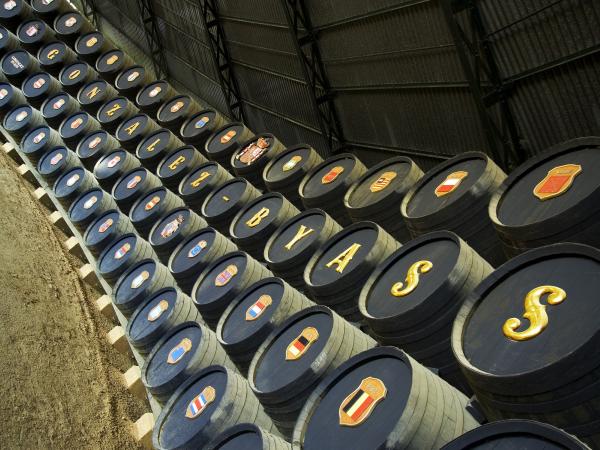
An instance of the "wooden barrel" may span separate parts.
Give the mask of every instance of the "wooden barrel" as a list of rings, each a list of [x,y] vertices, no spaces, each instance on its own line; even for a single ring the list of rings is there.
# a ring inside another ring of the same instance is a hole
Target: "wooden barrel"
[[[16,31],[16,35],[20,43],[20,46],[32,54],[35,55],[40,47],[56,39],[53,29],[42,20],[37,18],[33,18],[21,22]]]
[[[95,62],[95,68],[101,78],[102,78],[113,85],[117,75],[124,69],[134,66],[135,64],[131,57],[119,49],[112,49],[100,55]]]
[[[208,450],[291,450],[290,444],[281,438],[264,430],[257,426],[251,423],[238,424],[227,429],[215,438],[207,447]]]
[[[483,257],[495,267],[504,262],[506,258],[503,253],[500,241],[495,232],[487,211],[490,198],[506,177],[503,171],[485,154],[477,152],[467,152],[438,165],[424,175],[410,191],[405,195],[401,205],[401,213],[411,234],[415,237],[431,231],[444,230],[455,232]]]
[[[126,333],[131,344],[143,356],[148,355],[159,340],[170,330],[185,322],[201,322],[200,316],[189,298],[175,287],[168,286],[153,293],[144,299],[131,316],[127,324]]]
[[[81,162],[88,170],[93,171],[97,161],[110,152],[118,149],[119,143],[114,137],[103,130],[94,131],[84,136],[78,144],[75,151]]]
[[[167,265],[172,252],[183,241],[197,231],[207,226],[206,221],[201,217],[186,207],[179,207],[168,211],[153,225],[149,235],[149,241],[163,264]]]
[[[0,25],[0,57],[6,53],[10,51],[15,50],[19,48],[19,44],[18,40],[14,34],[5,27]]]
[[[153,174],[144,168],[139,167],[124,173],[115,183],[111,193],[119,208],[124,214],[129,215],[132,207],[137,200],[152,190],[161,186],[160,180]]]
[[[267,193],[250,202],[235,216],[230,225],[229,234],[237,245],[256,259],[260,261],[264,260],[264,255],[265,243],[276,230],[286,221],[299,214],[298,209],[289,202],[285,197],[278,193]]]
[[[105,248],[116,239],[124,234],[134,232],[134,228],[128,218],[117,209],[113,209],[106,212],[89,225],[83,237],[86,246],[94,256],[98,257]]]
[[[28,3],[23,0],[15,0],[15,1],[0,9],[0,21],[9,29],[14,32],[22,21],[32,17],[33,13]]]
[[[69,218],[72,224],[83,234],[90,224],[104,213],[117,207],[115,202],[109,194],[98,187],[94,187],[80,194],[73,202],[68,211]]]
[[[240,149],[233,153],[230,163],[233,170],[237,176],[246,178],[252,184],[262,190],[266,189],[262,174],[265,167],[271,161],[279,154],[285,150],[285,146],[272,134],[268,133],[261,133],[253,137],[240,145]]]
[[[49,23],[52,23],[54,18],[59,14],[70,11],[72,7],[67,0],[54,0],[49,2],[48,0],[31,0],[30,4],[33,12],[36,16],[40,17]]]
[[[230,173],[216,162],[206,162],[195,169],[182,179],[178,187],[178,191],[179,195],[188,206],[196,212],[200,213],[203,204],[209,194],[220,185],[233,178]]]
[[[271,332],[285,321],[290,316],[313,305],[309,299],[279,278],[268,277],[253,283],[232,300],[223,313],[218,323],[216,331],[219,342],[235,363],[242,374],[246,375],[254,354],[261,344]]]
[[[114,87],[104,80],[100,79],[96,79],[83,85],[77,93],[77,100],[85,111],[92,115],[96,115],[100,106],[109,100],[117,97],[118,93]]]
[[[31,74],[38,72],[40,69],[38,60],[26,51],[21,49],[18,49],[7,52],[0,61],[0,66],[5,77],[15,86],[20,86],[26,77]]]
[[[20,105],[27,103],[25,98],[21,91],[8,82],[6,81],[0,81],[0,120],[3,121],[7,114],[9,112],[14,108]]]
[[[228,170],[232,169],[231,162],[231,158],[240,148],[242,143],[246,142],[254,136],[254,133],[243,124],[239,122],[234,122],[225,125],[214,132],[207,140],[205,144],[205,153],[208,159],[219,163]]]
[[[560,242],[577,242],[599,247],[600,243],[600,232],[598,204],[600,197],[600,183],[593,172],[600,150],[600,136],[576,139],[557,145],[540,155],[529,160],[513,172],[496,192],[490,203],[489,214],[502,241],[507,255],[513,256],[529,249]]]
[[[163,103],[162,106],[158,109],[156,117],[159,124],[163,127],[168,129],[179,137],[181,128],[185,121],[195,114],[202,110],[202,106],[188,95],[178,95]]]
[[[357,157],[349,153],[343,153],[330,158],[315,167],[304,177],[299,186],[299,194],[303,204],[307,208],[319,208],[324,210],[342,226],[348,225],[352,222],[343,204],[344,194],[353,183],[366,172],[366,168]]]
[[[305,268],[309,260],[321,245],[342,229],[327,213],[318,209],[309,209],[289,219],[274,231],[264,247],[264,259],[273,272],[294,287],[304,292],[308,292],[303,276]]]
[[[121,95],[127,97],[131,102],[135,102],[137,94],[141,88],[151,82],[152,78],[151,74],[146,70],[144,66],[136,65],[131,67],[123,69],[117,76],[114,83],[116,88]]]
[[[332,373],[312,392],[300,414],[293,435],[292,445],[294,449],[326,449],[330,450],[354,448],[363,450],[376,449],[408,449],[412,450],[437,449],[467,431],[479,426],[466,409],[468,398],[400,350],[393,347],[379,347],[362,352],[346,361]]]
[[[528,449],[585,450],[590,448],[574,437],[555,427],[544,423],[528,420],[506,420],[486,424],[468,432],[445,445],[441,450],[461,450],[491,448],[500,450],[505,449]]]
[[[206,141],[215,131],[223,126],[227,123],[227,119],[222,115],[213,109],[205,109],[190,116],[182,125],[178,133],[186,144],[195,146],[199,151],[204,152]]]
[[[78,102],[75,99],[65,92],[59,92],[59,93],[49,97],[45,100],[40,107],[42,115],[48,125],[55,129],[58,129],[61,123],[69,116],[79,110],[80,106]]]
[[[22,151],[27,157],[32,164],[36,165],[39,161],[48,151],[61,145],[62,141],[56,131],[45,125],[40,127],[34,128],[23,137],[20,143],[20,147]]]
[[[58,41],[54,41],[44,45],[37,51],[37,57],[40,63],[40,68],[58,79],[62,69],[66,66],[73,64],[77,61],[77,55],[64,42]]]
[[[141,369],[141,375],[142,381],[147,390],[160,404],[164,405],[176,389],[189,378],[209,366],[218,365],[226,367],[233,371],[237,371],[234,365],[223,348],[218,343],[215,333],[204,324],[194,321],[187,321],[168,330],[154,346],[148,355]]]
[[[129,119],[138,112],[138,108],[125,97],[117,97],[110,100],[101,105],[96,116],[98,121],[105,130],[112,134],[114,134],[119,125],[125,120]]]
[[[141,111],[156,119],[156,114],[162,104],[177,95],[177,91],[165,80],[157,80],[143,87],[138,93],[136,97],[136,103]]]
[[[37,171],[46,181],[50,186],[54,183],[58,177],[67,171],[79,166],[80,162],[74,153],[63,146],[58,146],[46,153],[40,160],[37,165]]]
[[[76,61],[76,62],[65,66],[60,71],[58,78],[64,89],[68,93],[73,96],[78,96],[79,91],[86,85],[98,78],[97,72],[87,64],[83,62]]]
[[[138,146],[142,140],[154,132],[160,130],[159,125],[145,114],[137,114],[122,122],[118,127],[115,133],[115,136],[123,148],[127,149],[130,153],[135,153]]]
[[[45,72],[37,72],[27,77],[22,84],[21,89],[28,103],[35,108],[39,110],[44,101],[49,97],[59,93],[62,87],[56,78]]]
[[[243,178],[232,178],[214,189],[206,198],[201,208],[201,213],[206,219],[209,224],[224,234],[228,235],[231,223],[238,212],[247,204],[260,196],[260,192],[256,188]]]
[[[71,205],[78,196],[89,189],[97,186],[97,183],[92,174],[82,167],[76,167],[65,172],[60,176],[58,178],[54,184],[53,191],[56,198],[63,207],[68,210]]]
[[[168,262],[168,268],[180,287],[185,293],[190,294],[195,283],[199,276],[206,267],[224,255],[237,250],[236,245],[216,230],[212,228],[208,227],[200,230],[192,234],[180,243],[172,252]]]
[[[191,297],[206,323],[214,330],[221,316],[231,301],[252,284],[264,278],[272,276],[271,272],[246,253],[237,251],[225,255],[213,262],[201,273],[192,290]]]
[[[175,192],[177,192],[180,182],[192,171],[207,161],[201,153],[192,146],[184,146],[176,149],[165,156],[159,163],[156,170],[157,174],[165,186]]]
[[[45,123],[41,114],[30,106],[25,104],[25,105],[16,106],[7,113],[3,121],[3,127],[15,141],[20,142],[24,135],[30,130],[44,125]]]
[[[341,230],[328,240],[315,252],[306,265],[304,273],[304,281],[316,302],[330,307],[348,320],[356,322],[362,320],[358,307],[358,297],[364,285],[379,263],[400,247],[399,243],[380,227],[372,222],[360,222],[351,225]]]
[[[296,313],[289,317],[261,342],[252,361],[248,375],[248,379],[253,390],[278,428],[285,437],[291,438],[296,420],[308,397],[321,381],[349,358],[375,346],[376,342],[371,338],[326,307],[320,306],[312,306]]]
[[[67,117],[61,124],[58,130],[60,135],[66,146],[75,151],[80,140],[89,133],[95,131],[99,131],[101,127],[98,121],[85,112],[79,111]]]
[[[600,442],[600,409],[596,406],[600,399],[597,369],[600,359],[600,351],[597,315],[598,305],[593,294],[600,286],[600,250],[580,244],[564,243],[539,248],[515,257],[498,269],[480,284],[465,301],[456,319],[452,334],[452,348],[487,418],[491,420],[518,418],[537,420],[555,425],[591,444]]]
[[[115,285],[113,293],[113,303],[128,319],[138,307],[150,297],[162,289],[175,286],[175,281],[169,273],[168,269],[163,265],[153,259],[146,259],[138,262],[130,267],[120,276]]]
[[[129,267],[142,260],[155,257],[152,247],[144,240],[134,233],[130,233],[120,236],[103,250],[98,259],[98,273],[113,287],[119,278]]]
[[[175,135],[168,130],[162,128],[147,135],[138,145],[136,149],[136,155],[144,167],[151,171],[155,172],[159,164],[166,155],[169,154],[176,149],[185,145]]]
[[[153,430],[153,447],[162,450],[181,448],[204,448],[219,434],[237,423],[250,422],[268,431],[273,428],[273,424],[250,389],[247,382],[242,376],[227,368],[216,365],[207,368],[185,381],[173,394],[160,413]]]
[[[450,339],[453,322],[463,302],[475,287],[494,270],[491,266],[454,233],[441,231],[427,234],[407,243],[379,264],[362,289],[359,299],[360,312],[371,329],[375,338],[384,345],[393,345],[407,352],[423,365],[437,369],[440,377],[469,395],[470,389],[460,373],[457,362],[451,350]],[[441,346],[440,352],[434,351]]]
[[[58,39],[67,43],[70,47],[74,47],[76,40],[82,35],[90,32],[94,30],[94,25],[78,12],[72,9],[71,10],[57,16],[54,21],[53,26]]]
[[[137,231],[143,238],[147,239],[151,230],[153,225],[166,213],[176,208],[185,206],[183,201],[169,190],[164,187],[157,187],[149,191],[144,195],[137,199],[131,208],[129,215],[131,222]]]
[[[106,154],[98,160],[94,167],[93,173],[98,182],[106,191],[111,192],[114,185],[121,176],[127,172],[141,165],[138,160],[132,155],[124,150],[119,148]]]
[[[91,65],[94,65],[99,57],[107,51],[114,49],[113,45],[109,40],[104,37],[104,34],[98,31],[91,31],[91,32],[83,34],[75,41],[74,49],[80,59]]]
[[[281,152],[270,161],[263,170],[262,176],[266,189],[272,192],[279,192],[282,194],[300,210],[305,209],[298,192],[299,185],[306,174],[323,161],[320,155],[310,146],[306,144],[300,144],[289,148]]]

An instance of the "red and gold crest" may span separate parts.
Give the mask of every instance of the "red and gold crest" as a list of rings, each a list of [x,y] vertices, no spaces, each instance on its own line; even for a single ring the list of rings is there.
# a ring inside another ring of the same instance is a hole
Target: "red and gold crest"
[[[373,193],[379,192],[385,189],[397,175],[397,173],[392,171],[388,171],[383,173],[371,184],[369,189]]]
[[[549,171],[545,178],[536,185],[532,193],[541,200],[547,200],[561,195],[567,191],[571,186],[576,176],[582,172],[582,168],[581,165],[573,164],[568,164],[564,165],[558,166]]]
[[[450,174],[439,184],[435,190],[435,194],[438,198],[449,194],[455,191],[460,185],[463,179],[469,175],[467,171],[458,171]]]
[[[343,426],[355,427],[361,424],[371,415],[377,404],[385,398],[387,394],[387,389],[384,383],[380,379],[372,377],[368,377],[362,380],[358,388],[347,396],[341,404],[339,408],[339,423]]]
[[[342,173],[343,173],[344,169],[342,166],[335,166],[327,173],[322,177],[322,184],[328,184],[336,180],[338,176]]]

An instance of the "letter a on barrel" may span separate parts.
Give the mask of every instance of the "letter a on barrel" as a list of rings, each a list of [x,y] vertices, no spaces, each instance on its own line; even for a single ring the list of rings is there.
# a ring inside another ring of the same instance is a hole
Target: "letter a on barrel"
[[[245,316],[245,321],[253,321],[259,318],[263,313],[272,303],[272,298],[268,295],[261,295],[257,301],[252,305],[248,309]]]
[[[289,344],[286,350],[286,360],[290,361],[300,359],[308,350],[313,343],[318,340],[319,336],[318,330],[313,327],[308,327],[303,330],[301,334]]]
[[[566,192],[571,186],[576,176],[582,171],[582,166],[575,164],[565,164],[551,169],[543,180],[535,186],[533,193],[537,197],[542,201],[559,196]]]
[[[339,423],[343,426],[355,427],[363,423],[371,414],[378,403],[386,397],[387,393],[387,389],[384,383],[380,379],[372,377],[367,377],[361,381],[360,386],[354,391],[347,396],[341,404],[339,410]]]
[[[207,386],[201,393],[192,399],[187,408],[185,416],[190,419],[193,419],[199,416],[205,410],[208,405],[214,401],[216,397],[216,393],[215,389],[211,386]]]

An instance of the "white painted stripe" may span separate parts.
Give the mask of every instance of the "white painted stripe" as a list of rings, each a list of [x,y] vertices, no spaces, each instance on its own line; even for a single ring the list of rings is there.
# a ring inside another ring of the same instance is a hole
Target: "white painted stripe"
[[[346,413],[350,416],[352,416],[368,398],[368,394],[367,394],[363,392],[358,401],[354,403],[354,406]]]

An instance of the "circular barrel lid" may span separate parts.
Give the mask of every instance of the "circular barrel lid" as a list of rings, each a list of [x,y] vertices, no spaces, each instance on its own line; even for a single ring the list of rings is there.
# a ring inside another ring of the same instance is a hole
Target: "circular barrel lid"
[[[576,244],[565,243],[536,249],[516,257],[503,265],[481,283],[464,302],[455,322],[452,335],[453,350],[470,382],[488,391],[514,396],[521,394],[530,396],[540,392],[551,391],[576,379],[598,366],[599,350],[598,314],[600,314],[600,303],[595,300],[595,294],[600,288],[600,251],[592,247]]]
[[[99,257],[98,264],[99,271],[103,274],[115,272],[127,266],[127,262],[132,253],[132,251],[138,244],[138,235],[131,233],[129,233],[122,236],[107,247]]]
[[[117,97],[106,102],[98,109],[97,118],[100,123],[104,125],[110,125],[112,127],[131,114],[131,110],[129,107],[130,103],[128,99],[124,97]]]
[[[179,193],[184,197],[201,196],[202,194],[207,195],[213,190],[215,186],[212,181],[219,167],[218,163],[214,162],[208,162],[203,164],[188,174],[181,182],[179,188]]]
[[[160,129],[152,133],[147,136],[141,141],[136,150],[136,155],[144,165],[156,167],[166,154],[172,150],[180,144],[173,134],[168,129]]]
[[[145,111],[161,104],[172,96],[173,90],[167,81],[160,80],[149,84],[140,90],[136,97],[136,102],[140,107],[141,109]]]
[[[263,177],[268,186],[285,186],[291,184],[299,184],[301,179],[314,167],[309,160],[312,153],[316,151],[307,144],[301,144],[296,146],[290,147],[275,157],[265,168],[263,173]]]
[[[176,130],[178,133],[180,127],[188,114],[190,107],[195,101],[188,95],[179,95],[167,101],[161,106],[157,113],[157,120],[164,126],[168,128],[172,126],[176,126]]]
[[[203,258],[215,244],[216,234],[217,233],[214,229],[209,227],[194,233],[177,246],[171,255],[168,265],[170,271],[175,275],[187,272],[197,268],[201,270],[207,263]]]
[[[217,112],[211,109],[206,109],[195,114],[188,119],[186,121],[182,126],[180,132],[181,135],[186,142],[204,142],[215,130],[215,120],[217,116]]]
[[[145,186],[144,182],[151,174],[144,168],[139,167],[131,170],[122,175],[118,181],[115,184],[112,191],[113,198],[118,202],[125,201],[139,196],[140,192],[143,192]]]
[[[256,391],[266,394],[271,394],[293,389],[299,392],[309,387],[308,383],[314,382],[315,376],[314,372],[321,365],[318,361],[324,357],[323,352],[327,345],[333,330],[334,320],[331,312],[327,307],[317,306],[300,311],[289,318],[270,335],[261,349],[257,360],[253,362],[253,366],[251,384]],[[276,377],[271,375],[277,373]]]
[[[181,234],[182,230],[186,228],[192,213],[189,208],[180,207],[173,210],[162,218],[160,221],[155,224],[150,234],[149,240],[152,245],[162,245],[174,240]]]
[[[23,50],[14,50],[5,54],[0,61],[0,65],[4,74],[11,80],[22,80],[24,76],[28,71],[31,63],[32,56],[27,52]]]
[[[165,182],[171,184],[175,181],[178,185],[181,179],[192,170],[198,161],[198,152],[193,146],[183,146],[173,151],[160,162],[157,169],[157,175]]]
[[[76,97],[80,104],[87,105],[95,104],[99,105],[108,100],[108,93],[113,93],[112,87],[104,80],[95,80],[83,86]]]
[[[240,145],[240,137],[245,138],[243,137],[247,129],[242,123],[237,122],[228,124],[219,129],[209,138],[205,145],[206,152],[210,155],[210,159],[215,159],[220,160],[229,156]]]
[[[46,94],[51,86],[52,78],[48,73],[44,72],[38,72],[27,77],[23,83],[21,88],[25,96],[30,99],[33,98],[38,98]]]
[[[202,207],[202,215],[208,218],[216,218],[226,216],[232,212],[240,208],[239,201],[248,188],[248,184],[246,180],[242,178],[236,178],[229,180],[213,191],[206,200]]]
[[[64,114],[69,108],[69,104],[70,96],[66,92],[61,92],[48,98],[41,107],[41,111],[44,118],[48,119],[52,119],[60,116]]]
[[[82,194],[75,200],[69,209],[69,217],[73,223],[82,223],[94,216],[98,208],[101,204],[104,195],[109,195],[100,188],[94,188]]]
[[[92,31],[92,32],[84,34],[78,38],[75,44],[74,48],[77,53],[84,56],[93,55],[101,51],[105,43],[105,39],[103,34],[98,31]]]
[[[150,191],[138,200],[131,209],[130,216],[133,223],[136,223],[149,220],[152,216],[156,221],[164,211],[162,207],[161,202],[165,199],[167,192],[166,188],[162,187],[158,187]],[[157,205],[161,205],[158,208]]]
[[[86,126],[91,119],[91,117],[85,112],[78,112],[67,117],[61,124],[59,130],[60,135],[64,139],[72,139],[81,134],[86,130]]]
[[[365,351],[353,357],[340,366],[321,383],[309,398],[299,418],[294,434],[294,442],[299,441],[302,448],[307,450],[327,448],[329,450],[354,448],[367,449],[385,448],[390,435],[399,432],[397,427],[406,410],[412,407],[408,402],[411,397],[417,394],[411,392],[413,384],[413,371],[410,362],[402,351],[391,347],[381,347]]]
[[[0,108],[4,109],[5,106],[10,103],[14,96],[15,92],[14,88],[10,83],[6,82],[0,82]]]
[[[210,450],[261,450],[271,447],[266,447],[267,443],[264,439],[265,432],[259,427],[254,424],[247,423],[238,424],[226,430],[218,436],[215,439],[210,445]],[[286,443],[280,450],[284,450],[290,446]],[[271,435],[270,439],[275,439]]]
[[[115,286],[114,293],[114,302],[120,308],[125,305],[130,309],[129,305],[134,305],[139,304],[142,299],[146,296],[157,271],[157,264],[155,260],[147,259],[139,262],[130,267],[122,275]]]
[[[50,137],[51,131],[48,126],[40,126],[42,127],[37,127],[28,132],[23,138],[20,144],[22,150],[25,154],[30,155],[30,154],[35,155],[48,144],[48,141]]]
[[[21,23],[17,30],[16,34],[19,40],[25,45],[29,44],[33,44],[38,42],[43,38],[46,33],[47,29],[47,25],[43,20],[37,19],[31,19]]]
[[[94,175],[99,180],[109,179],[116,176],[117,174],[121,172],[122,167],[126,159],[127,155],[126,150],[118,149],[109,153],[100,159],[96,164],[94,168]]]
[[[57,197],[66,197],[70,195],[77,190],[83,181],[85,176],[85,169],[81,167],[76,167],[66,172],[59,177],[55,183],[53,188],[54,192]]]
[[[114,233],[117,227],[118,221],[125,217],[118,211],[113,209],[108,211],[97,218],[86,230],[84,238],[86,246],[91,247],[98,246],[103,243],[107,243],[111,241],[115,238]]]
[[[152,295],[142,306],[140,306],[132,316],[128,325],[128,333],[131,339],[135,342],[142,342],[150,338],[163,328],[163,324],[168,321],[170,316],[174,313],[175,308],[178,298],[178,291],[173,287],[169,287],[160,290]],[[144,271],[150,273],[150,265],[146,266],[138,266],[139,274],[135,276],[141,278]],[[130,283],[134,283],[137,278],[132,278]],[[133,271],[129,273],[133,276]]]
[[[115,86],[119,91],[124,92],[128,92],[136,89],[140,87],[145,80],[147,75],[146,70],[142,65],[138,65],[124,69],[116,78],[115,81]]]
[[[23,0],[5,0],[1,3],[0,12],[0,19],[11,19],[16,17],[20,15],[23,10],[28,6]]]
[[[44,155],[40,160],[38,164],[38,171],[42,176],[47,177],[53,174],[58,173],[63,169],[67,161],[67,157],[69,150],[64,147],[60,146],[53,149]]]
[[[115,142],[110,135],[104,130],[99,130],[88,134],[78,144],[76,152],[79,157],[83,159],[91,158],[96,155],[103,155],[106,151],[114,149],[109,147]]]
[[[66,0],[32,0],[30,4],[32,8],[35,12],[43,15],[60,10],[66,6]]]
[[[67,87],[80,85],[89,77],[92,70],[90,66],[83,62],[76,62],[63,68],[59,75],[59,80],[62,85]],[[87,101],[92,100],[88,97],[84,98],[77,98],[80,103],[82,100]],[[103,86],[103,84],[101,83],[93,86]]]
[[[121,71],[125,66],[126,60],[126,56],[123,51],[118,49],[114,49],[104,53],[97,59],[95,67],[99,74],[103,74],[114,73]]]
[[[21,129],[27,125],[30,121],[33,114],[33,110],[31,106],[27,105],[23,105],[13,108],[5,117],[3,123],[4,128],[9,132],[14,131]]]
[[[75,11],[72,11],[67,13],[62,14],[57,17],[54,22],[54,28],[56,32],[63,36],[74,35],[79,34],[82,29],[85,28],[86,23],[86,19],[82,15]]]
[[[69,53],[69,49],[64,42],[59,41],[55,41],[47,44],[41,47],[38,52],[37,55],[38,58],[43,67],[53,67],[62,66],[65,60]]]
[[[252,201],[239,212],[231,223],[230,230],[230,234],[235,240],[246,241],[259,234],[266,229],[278,218],[279,212],[282,208],[285,199],[280,193],[267,193]]]
[[[345,194],[346,187],[345,181],[351,173],[356,165],[357,161],[356,157],[350,154],[342,154],[328,159],[313,169],[302,181],[299,187],[300,194],[303,198],[308,199],[322,198],[325,196],[335,194],[342,189]]]
[[[117,129],[114,136],[122,143],[136,142],[142,138],[146,133],[150,124],[150,120],[148,116],[144,114],[137,114],[122,122]]]
[[[234,169],[239,169],[246,168],[254,164],[270,151],[277,142],[274,136],[270,134],[263,133],[254,137],[232,156],[231,164]]]

